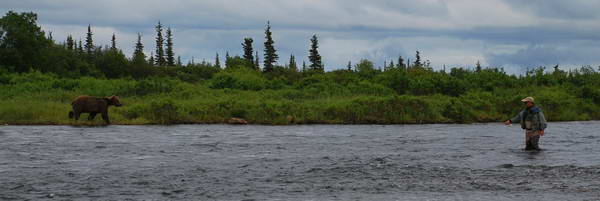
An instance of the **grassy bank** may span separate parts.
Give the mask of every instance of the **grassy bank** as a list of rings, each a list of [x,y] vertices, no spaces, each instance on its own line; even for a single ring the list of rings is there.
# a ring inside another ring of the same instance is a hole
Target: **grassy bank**
[[[171,78],[154,78],[141,80],[125,79],[62,78],[49,74],[34,72],[21,74],[3,74],[0,78],[0,124],[63,124],[86,125],[103,124],[99,115],[93,123],[81,119],[78,123],[68,118],[67,114],[71,109],[70,102],[79,95],[105,96],[114,95],[120,96],[124,107],[110,107],[109,114],[113,124],[172,124],[195,123],[224,123],[232,117],[242,118],[253,124],[381,124],[447,123],[491,122],[504,120],[517,113],[523,107],[519,100],[526,96],[534,96],[550,121],[591,120],[600,118],[600,106],[591,98],[578,97],[575,89],[564,86],[536,86],[513,88],[497,88],[490,90],[468,90],[457,96],[453,96],[436,93],[423,95],[403,94],[381,84],[366,82],[343,83],[330,77],[311,76],[292,85],[279,83],[277,79],[266,79],[257,74],[248,78],[225,73],[216,76],[212,79],[194,83],[190,83]],[[86,119],[88,115],[82,115],[82,119]]]

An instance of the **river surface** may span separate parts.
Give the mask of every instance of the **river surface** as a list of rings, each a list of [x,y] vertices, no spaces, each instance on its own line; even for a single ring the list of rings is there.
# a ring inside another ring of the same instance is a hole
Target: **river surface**
[[[600,200],[600,121],[550,123],[545,135],[541,140],[542,151],[524,151],[524,132],[517,126],[508,127],[500,124],[374,125],[233,126],[227,125],[125,126],[88,127],[58,126],[0,126],[0,200],[289,200]]]

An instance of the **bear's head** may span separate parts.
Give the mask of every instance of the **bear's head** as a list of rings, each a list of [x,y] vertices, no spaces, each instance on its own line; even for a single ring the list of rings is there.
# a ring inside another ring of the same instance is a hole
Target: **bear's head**
[[[108,101],[109,105],[113,105],[119,107],[123,105],[121,104],[119,99],[118,96],[113,96],[115,95],[111,96],[106,99],[110,100]]]

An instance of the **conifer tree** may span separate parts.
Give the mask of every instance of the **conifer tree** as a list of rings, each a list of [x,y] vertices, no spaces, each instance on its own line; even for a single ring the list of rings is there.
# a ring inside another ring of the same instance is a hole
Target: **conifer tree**
[[[221,68],[220,59],[219,60],[219,55],[220,54],[216,53],[215,63],[215,67],[220,68]]]
[[[84,54],[84,50],[81,39],[80,39],[78,43],[78,47],[77,50],[79,51],[77,51],[79,55],[83,55]]]
[[[52,32],[51,30],[48,35],[48,40],[52,42],[54,42]]]
[[[244,38],[244,43],[242,43],[243,51],[244,52],[243,57],[245,59],[251,63],[255,62],[254,61],[254,57],[253,55],[254,51],[252,46],[253,40],[254,39],[250,38],[246,37],[248,38]]]
[[[418,51],[416,51],[416,58],[415,58],[416,60],[414,62],[414,66],[418,68],[418,67],[422,67],[421,57],[420,56],[420,52]]]
[[[306,64],[304,60],[303,59],[302,67],[302,71],[305,72],[306,72],[307,68],[306,70]]]
[[[390,70],[391,69],[395,68],[395,65],[393,60],[391,60],[389,66]]]
[[[116,44],[116,37],[114,33],[113,34],[111,40],[111,45],[110,50],[113,51],[117,51]]]
[[[156,61],[155,60],[153,54],[153,52],[151,52],[151,54],[149,55],[151,55],[148,62],[150,64],[148,65],[154,66]]]
[[[91,30],[91,25],[88,25],[88,30],[86,35],[85,46],[85,51],[89,59],[91,59],[92,54],[95,48],[94,49],[93,38],[93,34]]]
[[[164,51],[163,47],[164,43],[164,39],[162,35],[162,31],[163,31],[162,25],[159,20],[159,22],[155,28],[157,33],[156,42],[156,54],[154,60],[156,65],[159,66],[163,66],[166,64],[164,56]]]
[[[270,23],[268,20],[267,25],[267,26],[265,30],[265,37],[266,41],[264,43],[265,48],[264,53],[264,72],[269,72],[273,71],[273,63],[276,63],[278,59],[278,55],[276,54],[276,50],[274,47],[274,42],[272,38],[272,33],[270,29],[271,29]]]
[[[319,72],[323,72],[323,66],[321,61],[321,57],[318,51],[318,40],[316,34],[315,35],[314,34],[310,40],[311,42],[311,48],[309,51],[309,61],[311,62],[310,66],[310,70],[311,70]]]
[[[138,33],[137,36],[137,40],[132,58],[134,64],[142,64],[146,63],[145,58],[146,60],[146,57],[143,51],[144,46],[143,45],[141,41],[141,37],[142,37],[140,33]]]
[[[403,69],[407,68],[406,67],[404,63],[404,60],[401,55],[400,57],[399,55],[398,60],[398,68]]]
[[[179,56],[177,57],[177,61],[176,65],[179,67],[183,66],[182,65],[181,56]]]
[[[172,32],[170,28],[171,27],[168,27],[166,33],[166,39],[167,37],[166,46],[166,64],[169,66],[174,66],[175,64],[174,52],[173,47],[173,43]]]
[[[476,63],[476,72],[481,72],[482,68],[479,59]]]
[[[294,55],[292,54],[290,55],[289,66],[288,66],[291,70],[295,71],[299,70],[297,68],[297,66]]]
[[[255,57],[254,66],[255,70],[259,70],[260,68],[260,63],[259,58],[258,51],[255,51]]]
[[[348,61],[347,68],[348,71],[352,71],[352,68],[351,61]]]
[[[66,48],[69,50],[74,50],[75,48],[75,43],[73,39],[72,35],[68,35],[66,42]]]

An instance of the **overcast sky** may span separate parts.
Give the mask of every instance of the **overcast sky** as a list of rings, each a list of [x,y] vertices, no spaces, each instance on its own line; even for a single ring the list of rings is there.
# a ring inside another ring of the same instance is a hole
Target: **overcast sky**
[[[216,52],[223,56],[227,50],[230,55],[242,55],[241,43],[244,37],[252,37],[262,59],[265,26],[267,21],[271,22],[276,48],[280,57],[279,64],[287,63],[290,54],[295,54],[298,64],[307,59],[310,38],[314,33],[319,37],[321,54],[327,70],[344,68],[349,61],[355,63],[363,58],[374,61],[378,65],[383,65],[384,60],[395,60],[399,55],[413,60],[415,51],[419,50],[425,60],[430,60],[433,67],[440,70],[444,64],[448,67],[472,67],[478,60],[485,66],[504,67],[508,72],[518,73],[529,67],[544,65],[579,66],[588,64],[598,67],[600,60],[600,0],[378,0],[371,1],[357,0],[125,0],[0,0],[0,13],[3,17],[7,11],[32,11],[38,14],[39,23],[46,32],[52,31],[55,40],[63,41],[69,33],[77,39],[83,39],[89,23],[92,27],[96,44],[108,44],[113,33],[117,35],[117,44],[130,57],[138,33],[142,33],[146,54],[154,50],[155,25],[159,21],[173,29],[176,54],[186,61],[192,58],[213,62]]]

